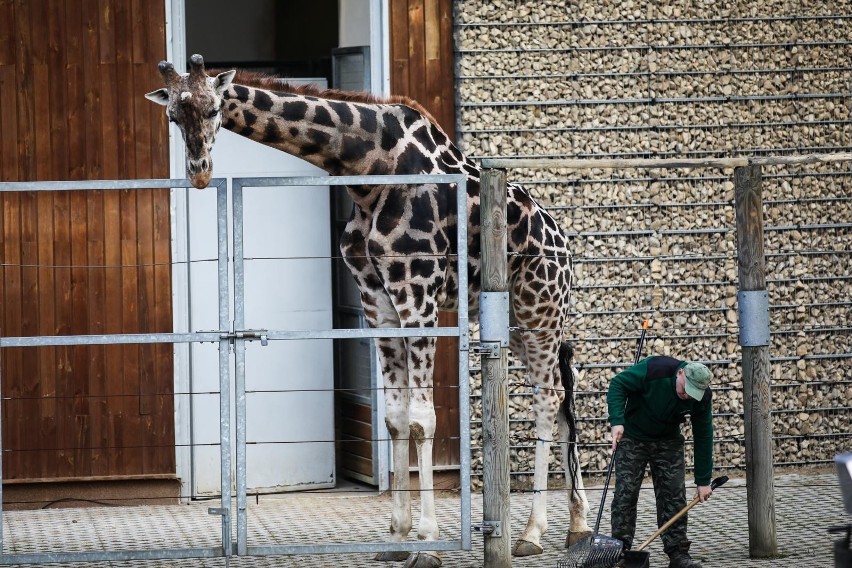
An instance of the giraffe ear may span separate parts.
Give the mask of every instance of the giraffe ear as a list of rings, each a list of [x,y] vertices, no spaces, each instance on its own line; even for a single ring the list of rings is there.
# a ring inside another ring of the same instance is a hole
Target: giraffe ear
[[[214,82],[214,89],[216,90],[217,94],[221,96],[224,92],[230,85],[236,73],[236,70],[231,70],[219,74],[215,77]]]
[[[169,101],[168,91],[164,88],[162,88],[149,93],[144,95],[147,99],[155,103],[159,104],[163,106],[167,106]]]

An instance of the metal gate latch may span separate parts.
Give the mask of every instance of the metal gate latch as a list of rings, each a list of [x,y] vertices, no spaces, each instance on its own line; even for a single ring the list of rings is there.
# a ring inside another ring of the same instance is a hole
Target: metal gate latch
[[[240,339],[251,341],[260,340],[262,346],[268,346],[268,330],[244,330],[242,331],[238,331],[220,334],[220,338],[229,340],[233,344],[235,340]]]
[[[481,533],[485,536],[490,537],[497,538],[502,536],[502,525],[501,521],[483,521],[481,525],[472,525],[472,530]]]
[[[257,330],[255,331],[240,331],[236,332],[236,337],[239,338],[249,340],[260,340],[262,346],[268,346],[268,338],[266,330]]]

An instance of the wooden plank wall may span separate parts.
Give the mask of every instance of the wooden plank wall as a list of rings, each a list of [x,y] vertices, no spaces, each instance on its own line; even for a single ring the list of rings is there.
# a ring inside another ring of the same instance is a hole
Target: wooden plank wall
[[[370,405],[362,404],[348,399],[344,404],[337,404],[336,427],[339,443],[337,449],[337,461],[339,469],[348,477],[372,484],[377,485],[378,481],[374,477],[374,431],[372,425],[372,409]]]
[[[436,119],[451,138],[455,136],[453,25],[452,0],[390,0],[391,94],[406,95],[420,102]],[[435,466],[454,466],[460,463],[459,445],[458,384],[458,341],[450,338],[439,338],[435,369],[435,403],[437,419],[437,429],[435,437]],[[438,323],[443,326],[456,325],[456,314],[442,313]]]
[[[167,130],[162,110],[142,97],[162,83],[155,66],[165,55],[165,3],[145,0],[0,0],[0,181],[162,178],[169,175]],[[0,223],[2,270],[0,281],[0,333],[6,336],[162,332],[172,331],[169,198],[168,190],[3,193]],[[0,353],[2,378],[3,480],[160,475],[175,474],[172,351],[171,345],[25,348],[5,349]]]

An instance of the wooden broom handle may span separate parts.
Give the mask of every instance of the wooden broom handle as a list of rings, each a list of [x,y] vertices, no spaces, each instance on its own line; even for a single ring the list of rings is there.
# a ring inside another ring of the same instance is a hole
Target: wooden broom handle
[[[693,499],[693,500],[662,526],[648,539],[635,550],[641,551],[679,519],[684,515],[699,502],[700,498],[697,494]],[[722,476],[713,480],[710,486],[712,491],[714,490],[727,482],[729,477],[725,476]]]
[[[673,525],[678,520],[690,510],[694,506],[699,502],[700,497],[696,495],[691,502],[662,526],[649,538],[637,548],[637,551],[641,551],[660,535]]]

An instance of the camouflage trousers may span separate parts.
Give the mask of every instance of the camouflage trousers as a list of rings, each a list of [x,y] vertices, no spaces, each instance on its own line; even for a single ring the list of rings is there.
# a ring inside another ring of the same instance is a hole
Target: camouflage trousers
[[[684,451],[683,440],[665,440],[645,442],[623,437],[619,444],[615,464],[615,488],[611,508],[612,536],[623,541],[628,548],[632,546],[636,525],[637,505],[640,489],[646,468],[649,464],[655,495],[658,527],[663,525],[686,505]],[[667,555],[687,544],[687,515],[684,515],[661,536]],[[640,543],[652,535],[648,534]]]

